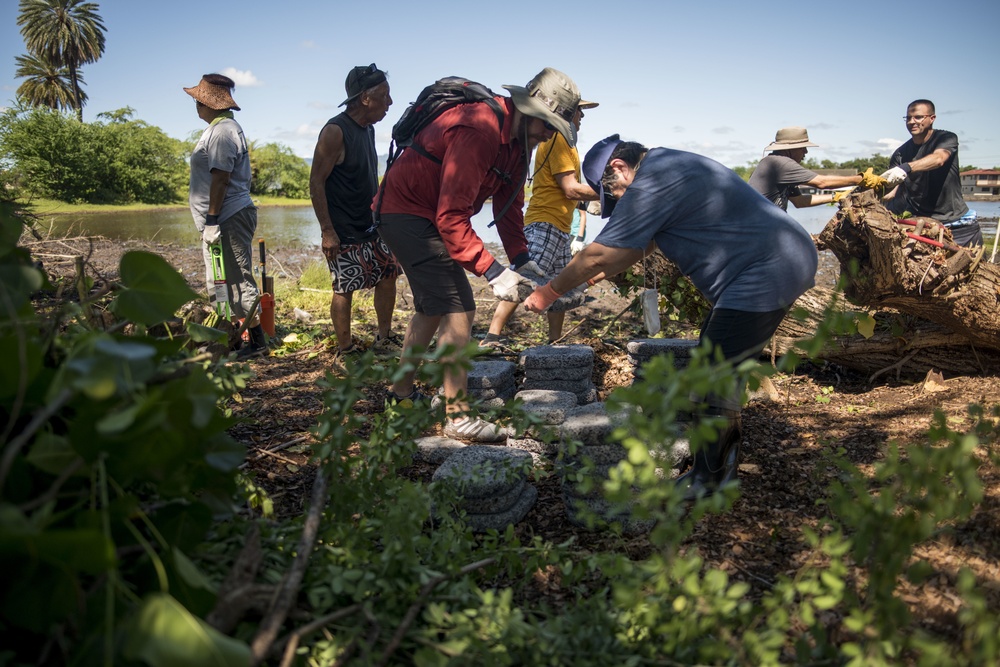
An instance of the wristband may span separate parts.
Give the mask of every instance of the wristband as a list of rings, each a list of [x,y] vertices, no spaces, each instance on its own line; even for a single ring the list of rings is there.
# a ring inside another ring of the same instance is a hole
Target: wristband
[[[205,224],[208,225],[219,225],[219,216],[216,214],[207,214]]]
[[[907,174],[911,173],[912,168],[910,164],[908,163],[903,163],[899,165],[899,168],[903,170]]]
[[[579,236],[576,236],[575,240],[579,242],[583,242],[585,239],[586,238],[582,235],[577,235]]]
[[[494,260],[492,264],[483,274],[488,281],[492,281],[501,274],[504,270],[504,268],[498,261]]]
[[[511,262],[513,269],[516,270],[520,268],[529,261],[531,261],[531,257],[528,251],[524,251],[515,256]]]
[[[557,292],[552,286],[552,281],[540,286],[537,289],[550,304],[559,298],[562,294]]]

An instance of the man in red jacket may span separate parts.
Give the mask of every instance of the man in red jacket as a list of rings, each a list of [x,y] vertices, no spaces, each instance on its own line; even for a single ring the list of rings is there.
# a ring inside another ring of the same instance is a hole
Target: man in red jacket
[[[499,214],[510,198],[513,203],[496,223],[508,257],[522,271],[532,269],[523,230],[523,183],[533,148],[559,131],[573,147],[577,135],[571,121],[581,98],[577,85],[563,73],[547,67],[524,86],[506,85],[512,97],[496,97],[504,114],[502,121],[486,102],[459,105],[446,111],[416,135],[414,143],[420,150],[405,150],[383,181],[380,234],[403,268],[413,293],[415,312],[406,331],[400,365],[413,362],[412,347],[426,348],[437,332],[437,344],[464,348],[470,340],[476,305],[465,270],[487,278],[498,300],[521,302],[533,289],[535,284],[499,262],[489,253],[472,227],[471,218],[492,195],[495,214]],[[506,438],[505,431],[488,421],[463,415],[469,406],[458,397],[466,392],[467,372],[457,369],[444,375],[444,392],[449,416],[443,434],[471,442],[499,442]],[[422,398],[413,383],[415,372],[408,373],[391,386],[390,398]]]

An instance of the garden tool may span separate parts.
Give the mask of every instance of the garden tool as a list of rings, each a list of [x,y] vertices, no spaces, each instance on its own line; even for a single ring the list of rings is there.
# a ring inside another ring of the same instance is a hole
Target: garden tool
[[[209,250],[213,274],[213,287],[215,299],[215,306],[218,316],[227,320],[231,319],[231,313],[228,288],[226,280],[223,253],[221,242],[218,242],[209,246]]]
[[[273,278],[268,278],[266,270],[266,258],[265,243],[264,239],[259,239],[260,272],[261,278],[261,286],[260,315],[261,325],[268,336],[275,337],[275,302],[273,294]]]

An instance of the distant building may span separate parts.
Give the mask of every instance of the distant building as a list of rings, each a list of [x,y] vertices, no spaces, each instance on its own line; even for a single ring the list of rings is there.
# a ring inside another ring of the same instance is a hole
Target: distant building
[[[1000,196],[1000,170],[992,170],[976,169],[963,172],[960,174],[962,195],[969,198]]]

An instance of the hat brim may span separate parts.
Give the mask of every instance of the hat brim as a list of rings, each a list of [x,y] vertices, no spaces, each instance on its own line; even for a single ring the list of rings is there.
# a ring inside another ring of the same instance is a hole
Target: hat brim
[[[575,147],[577,139],[576,130],[572,123],[551,111],[535,97],[530,96],[526,88],[522,86],[510,85],[501,86],[510,91],[514,105],[522,114],[548,122],[563,136],[571,147]]]
[[[202,104],[214,110],[220,111],[231,110],[241,111],[240,107],[237,105],[229,92],[221,93],[217,91],[218,95],[217,99],[210,95],[200,81],[198,86],[189,88],[183,87],[184,91],[193,98]]]
[[[773,142],[764,149],[764,151],[788,150],[806,147],[820,147],[816,144],[808,141],[800,141],[802,142],[783,143]]]
[[[584,109],[591,109],[599,106],[599,103],[590,101],[581,100],[578,105],[579,108]]]
[[[586,181],[594,191],[598,193],[601,206],[601,218],[609,218],[617,201],[605,192],[602,183],[603,174],[614,150],[621,143],[620,134],[614,134],[600,141],[590,148],[586,154],[582,166],[582,172]]]

